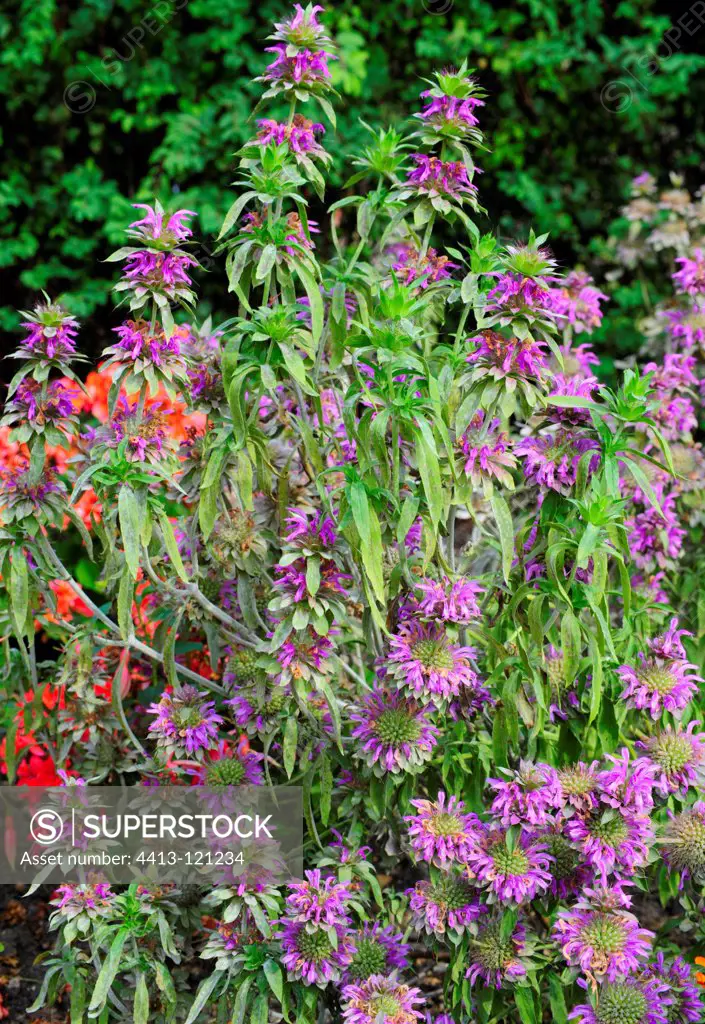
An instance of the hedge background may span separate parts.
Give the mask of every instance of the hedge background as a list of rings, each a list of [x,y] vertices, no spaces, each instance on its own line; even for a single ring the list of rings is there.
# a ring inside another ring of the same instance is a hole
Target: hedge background
[[[150,201],[156,196],[199,211],[198,234],[212,240],[230,200],[235,151],[252,130],[247,121],[258,88],[250,79],[261,72],[269,22],[285,13],[286,0],[68,0],[5,0],[0,13],[0,91],[5,108],[0,163],[0,330],[17,326],[16,307],[27,308],[39,288],[61,297],[88,326],[83,335],[84,348],[95,349],[115,321],[109,294],[114,268],[100,262],[120,241],[134,200]],[[358,117],[374,125],[406,117],[417,108],[420,79],[434,68],[469,59],[489,95],[481,120],[493,150],[482,160],[481,196],[492,224],[505,238],[534,228],[550,232],[553,249],[566,267],[580,261],[599,275],[603,239],[617,213],[630,178],[646,168],[664,180],[669,170],[682,170],[691,188],[702,184],[705,141],[705,4],[659,4],[644,0],[605,4],[595,0],[525,0],[499,5],[484,0],[347,0],[329,6],[328,23],[341,51],[333,72],[342,100],[337,139],[326,138],[327,147],[336,152],[335,182],[340,187],[365,136]],[[613,352],[629,351],[634,344],[624,312],[633,300],[625,287],[603,329]],[[216,263],[201,285],[205,311],[232,312],[222,270]],[[325,211],[311,204],[314,219]]]

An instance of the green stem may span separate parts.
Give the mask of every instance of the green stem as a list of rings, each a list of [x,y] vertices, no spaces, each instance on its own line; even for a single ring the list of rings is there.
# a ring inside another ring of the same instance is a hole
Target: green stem
[[[419,257],[419,262],[425,258],[430,242],[433,228],[437,212],[433,211],[430,216],[426,226]]]
[[[455,532],[456,506],[451,504],[448,515],[447,526],[447,533],[448,561],[452,573],[456,572],[455,545]]]

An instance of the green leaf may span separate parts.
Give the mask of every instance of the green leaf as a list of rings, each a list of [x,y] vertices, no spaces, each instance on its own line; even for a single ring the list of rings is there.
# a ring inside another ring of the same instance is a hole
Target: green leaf
[[[551,1010],[552,1024],[567,1024],[568,1019],[563,984],[558,974],[554,971],[548,971],[549,997],[549,1001]]]
[[[581,632],[579,623],[572,611],[567,611],[563,616],[561,622],[561,644],[563,653],[564,673],[566,684],[571,684],[575,677],[580,660],[581,648]]]
[[[239,218],[241,213],[248,201],[256,195],[256,191],[248,191],[233,202],[225,217],[220,231],[217,240],[221,238],[226,234]]]
[[[118,612],[117,616],[118,624],[122,638],[126,640],[130,638],[134,633],[134,629],[132,617],[132,608],[134,593],[134,581],[128,567],[126,566],[121,576],[118,591],[117,608]]]
[[[175,570],[182,581],[188,582],[188,577],[180,554],[171,523],[168,516],[162,506],[156,504],[155,509],[160,525],[166,549],[170,560]]]
[[[383,572],[383,556],[380,525],[376,513],[369,503],[367,492],[364,485],[360,483],[353,483],[348,490],[348,497],[354,522],[360,541],[360,550],[365,571],[375,595],[380,602],[384,604],[385,594]]]
[[[14,547],[12,556],[10,572],[10,594],[12,618],[18,636],[23,636],[26,632],[29,603],[29,581],[27,561],[21,549]]]
[[[291,778],[295,767],[298,736],[298,727],[296,718],[292,716],[287,718],[284,732],[283,743],[283,759],[284,767],[288,777]]]
[[[133,1016],[134,1024],[148,1024],[150,1013],[150,1006],[149,993],[145,974],[141,971],[138,976],[135,993],[133,1009]]]
[[[513,991],[515,1001],[522,1024],[538,1024],[539,1019],[537,1015],[534,993],[530,987],[516,986]]]
[[[313,276],[299,261],[294,261],[293,267],[303,284],[310,304],[312,332],[314,342],[318,343],[322,334],[324,318],[324,310],[322,297],[318,283]]]
[[[130,932],[125,928],[120,928],[116,934],[98,975],[89,1006],[89,1013],[95,1015],[101,1011],[105,1005],[113,982],[119,969],[123,948]]]
[[[433,437],[428,425],[419,421],[418,428],[414,431],[417,441],[416,458],[432,525],[436,527],[441,519],[443,504],[443,493],[439,461]]]
[[[268,959],[263,962],[263,971],[270,988],[280,1003],[283,1001],[284,989],[283,974],[280,966],[274,960]]]
[[[499,535],[502,558],[502,568],[504,579],[508,583],[510,578],[511,568],[514,557],[514,530],[512,518],[507,502],[498,491],[494,490],[490,500]]]
[[[121,533],[126,561],[133,578],[137,579],[140,559],[140,535],[142,523],[142,514],[136,494],[129,486],[124,485],[120,488],[118,496],[118,509]]]
[[[225,972],[216,970],[201,982],[184,1024],[194,1024],[199,1015],[217,986],[224,976]]]
[[[320,800],[320,806],[321,820],[324,826],[328,825],[329,817],[331,808],[333,784],[333,775],[330,760],[324,753],[319,759],[320,769],[320,783],[321,787]]]

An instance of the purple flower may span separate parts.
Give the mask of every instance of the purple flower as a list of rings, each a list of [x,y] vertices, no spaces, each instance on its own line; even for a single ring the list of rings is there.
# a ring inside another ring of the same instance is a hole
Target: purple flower
[[[599,365],[600,361],[598,356],[593,352],[590,344],[584,343],[578,346],[573,346],[569,344],[563,344],[560,348],[563,361],[563,372],[566,377],[578,374],[584,377],[589,377],[592,372],[591,367]]]
[[[599,303],[607,300],[607,296],[596,288],[590,275],[582,271],[574,270],[565,277],[557,288],[553,289],[552,302],[554,311],[564,317],[577,333],[584,332],[589,334],[601,324],[603,315]]]
[[[289,883],[289,894],[286,899],[286,914],[292,920],[313,924],[317,927],[330,927],[349,924],[347,903],[351,896],[350,882],[339,882],[334,876],[322,877],[320,869],[305,871],[305,880]]]
[[[423,1020],[424,1014],[417,1008],[417,1004],[423,1004],[424,999],[419,989],[400,983],[394,974],[387,976],[379,974],[360,982],[347,985],[342,989],[343,1021],[347,1024],[414,1024],[419,1020]]]
[[[356,753],[380,778],[388,772],[394,773],[418,771],[431,756],[438,741],[439,731],[429,720],[429,708],[423,706],[397,692],[391,693],[377,686],[372,692],[364,695],[350,713],[350,720],[357,724],[351,734],[358,744]]]
[[[595,761],[588,765],[581,761],[558,770],[557,774],[562,795],[564,811],[570,815],[575,811],[583,814],[588,813],[597,807],[598,775],[599,762]]]
[[[193,685],[186,685],[171,693],[165,692],[158,703],[149,705],[148,712],[157,716],[156,720],[149,725],[149,731],[156,736],[158,745],[170,758],[188,756],[203,758],[207,750],[215,746],[218,735],[218,727],[224,720],[214,710],[214,703],[208,699],[208,694],[199,692]]]
[[[576,481],[579,463],[586,452],[594,452],[589,461],[588,474],[594,473],[597,469],[600,459],[598,442],[569,428],[561,426],[554,432],[525,438],[516,445],[515,451],[518,456],[525,456],[524,473],[527,479],[542,487],[549,488],[563,494],[569,495]]]
[[[498,313],[512,318],[519,315],[537,316],[552,320],[554,316],[554,292],[544,277],[530,277],[513,271],[497,274],[497,282],[487,295],[485,309],[487,313]]]
[[[667,997],[668,987],[656,979],[643,980],[635,978],[627,978],[622,980],[604,984],[599,989],[594,997],[595,1004],[581,1004],[576,1006],[568,1016],[568,1020],[575,1020],[582,1024],[668,1024],[668,1016],[671,1000]]]
[[[439,792],[437,802],[421,799],[411,800],[411,804],[419,813],[405,817],[412,849],[417,858],[442,867],[457,863],[466,864],[477,839],[477,830],[483,826],[476,814],[465,813],[463,803],[454,796],[447,797],[443,792]]]
[[[279,145],[286,144],[291,152],[297,155],[309,155],[315,157],[325,156],[325,152],[316,140],[316,136],[325,133],[324,125],[309,120],[300,114],[295,114],[291,123],[277,121],[273,119],[262,119],[257,122],[258,127],[257,142],[266,145],[272,143]]]
[[[682,880],[691,877],[699,883],[705,878],[705,802],[699,801],[690,808],[677,815],[672,814],[666,828],[661,851],[671,870],[681,872]]]
[[[501,920],[492,920],[480,928],[476,937],[470,939],[467,957],[469,965],[465,975],[473,985],[479,978],[486,986],[500,989],[504,981],[513,986],[517,980],[526,976],[527,970],[522,958],[526,945],[526,933],[523,924],[517,923],[509,935],[504,935]]]
[[[545,353],[541,342],[528,338],[521,342],[515,338],[507,339],[499,332],[492,330],[486,330],[468,341],[476,346],[467,356],[467,361],[484,370],[485,374],[497,380],[510,376],[520,379],[539,378],[546,365]]]
[[[664,398],[653,414],[665,438],[672,441],[681,439],[683,435],[692,433],[698,427],[698,421],[693,403],[690,399],[684,396],[677,396]]]
[[[595,376],[584,376],[580,374],[566,375],[558,372],[553,379],[551,391],[549,392],[548,399],[555,398],[574,397],[592,401],[594,397],[594,393],[600,384]],[[555,421],[575,425],[590,424],[590,414],[588,409],[567,406],[563,407],[550,404],[546,411],[547,415]]]
[[[695,348],[705,348],[705,306],[695,302],[692,307],[684,309],[663,310],[660,314],[667,322],[669,332],[679,349],[684,349],[688,352]]]
[[[59,379],[48,383],[44,394],[42,384],[27,376],[18,386],[6,403],[3,422],[13,422],[28,423],[41,428],[53,425],[58,425],[71,418],[74,412],[74,400],[78,393],[75,389],[68,387]]]
[[[394,679],[398,687],[408,689],[413,696],[430,700],[439,705],[445,701],[458,696],[466,688],[471,690],[479,687],[479,678],[470,665],[469,659],[475,654],[473,648],[455,645],[439,623],[427,624],[414,620],[400,624],[398,634],[391,636],[387,667],[390,679]]]
[[[182,370],[185,366],[178,339],[175,334],[167,338],[161,330],[151,332],[148,324],[144,320],[134,321],[130,320],[113,329],[120,339],[115,345],[107,349],[104,355],[112,357],[111,361],[119,360],[136,364],[137,371],[144,366],[150,365],[162,370]]]
[[[164,248],[172,248],[182,241],[192,236],[193,232],[184,222],[197,214],[193,211],[183,209],[175,212],[165,221],[164,212],[158,203],[154,209],[146,204],[133,204],[134,208],[146,211],[145,216],[129,225],[128,232],[139,241],[149,244],[157,242]]]
[[[693,258],[683,257],[677,257],[675,262],[681,265],[679,270],[673,273],[672,277],[676,287],[676,291],[681,294],[688,294],[694,296],[705,293],[705,254],[701,248],[695,248],[693,254]]]
[[[308,589],[306,573],[306,559],[302,557],[287,565],[275,565],[275,571],[279,577],[273,583],[280,594],[284,594],[290,599],[290,603],[297,603],[304,600],[308,593]],[[334,563],[327,561],[321,567],[321,574],[317,597],[325,597],[332,598],[336,595],[347,595],[349,591],[349,585],[352,578],[348,575],[338,570]]]
[[[478,188],[469,180],[467,169],[462,161],[443,161],[437,157],[419,153],[410,155],[417,167],[407,173],[406,185],[413,186],[417,193],[430,197],[461,200],[465,196],[475,197]]]
[[[341,925],[332,926],[336,941],[332,943],[328,929],[312,926],[305,922],[286,918],[280,920],[281,930],[277,935],[282,945],[282,962],[292,980],[300,980],[307,985],[325,986],[329,981],[338,982],[343,971],[350,965],[355,951],[352,938],[347,928]]]
[[[463,875],[447,872],[441,872],[436,880],[425,880],[417,882],[415,888],[406,891],[410,898],[409,906],[414,918],[413,922],[416,929],[441,937],[449,931],[460,937],[488,909],[481,904],[476,892]]]
[[[270,82],[281,82],[287,85],[315,90],[326,84],[330,78],[328,60],[336,58],[325,51],[313,52],[307,49],[302,49],[289,56],[287,44],[279,43],[271,47],[266,48],[266,52],[276,54],[275,59],[266,69],[261,79]]]
[[[344,976],[344,984],[365,980],[372,975],[388,975],[395,970],[403,971],[409,968],[409,945],[403,940],[403,936],[390,925],[384,926],[379,922],[366,922],[354,936],[355,954]]]
[[[491,481],[493,477],[502,485],[513,490],[514,482],[510,472],[516,467],[516,459],[511,450],[511,443],[506,432],[500,430],[501,422],[497,417],[484,428],[485,411],[479,410],[473,417],[466,431],[458,441],[464,460],[464,472],[471,480],[473,487],[478,488],[485,479]]]
[[[108,917],[112,914],[116,895],[107,883],[88,884],[64,883],[57,888],[49,904],[57,908],[60,915],[69,921],[80,915],[85,914],[91,919],[95,919],[99,917]]]
[[[481,609],[477,599],[486,591],[480,584],[466,577],[462,577],[452,582],[448,576],[443,576],[442,580],[438,581],[429,578],[423,579],[415,585],[415,590],[421,591],[422,596],[418,603],[418,610],[427,618],[462,624],[467,624],[481,617]]]
[[[69,315],[61,305],[52,303],[37,304],[33,310],[22,314],[26,318],[21,325],[28,330],[28,335],[21,344],[16,356],[32,359],[44,359],[58,363],[70,361],[76,352],[75,341],[79,325],[75,317]]]
[[[619,905],[615,906],[615,889],[619,890],[619,884],[606,891],[586,889],[584,895],[569,909],[560,910],[554,926],[554,937],[570,967],[579,967],[590,978],[611,982],[639,970],[640,963],[650,955],[654,933],[640,928],[637,918]]]
[[[680,556],[687,531],[679,526],[679,520],[675,507],[675,496],[672,492],[661,499],[662,516],[658,510],[651,506],[625,520],[625,527],[628,532],[628,543],[634,562],[639,568],[649,570],[656,565],[662,568],[666,567],[669,560],[676,559]]]
[[[402,284],[409,286],[414,285],[424,290],[430,285],[451,277],[451,270],[456,269],[458,265],[450,261],[449,257],[442,255],[438,255],[435,249],[429,247],[423,257],[413,245],[405,245],[400,247],[396,262],[392,266]]]
[[[521,832],[518,837],[513,837],[507,830],[492,826],[480,826],[476,833],[476,841],[472,846],[468,855],[467,864],[477,883],[486,889],[488,902],[520,904],[531,900],[549,888],[552,880],[549,869],[551,858],[547,851],[546,844],[526,832]]]
[[[643,977],[656,979],[666,984],[668,988],[669,1006],[667,1018],[670,1024],[699,1024],[703,1019],[703,1006],[699,988],[692,980],[691,969],[684,959],[677,955],[671,962],[667,963],[663,952],[656,952],[655,961],[646,966]]]
[[[499,816],[503,826],[515,825],[538,826],[546,824],[551,818],[553,811],[562,806],[562,792],[557,773],[555,769],[546,764],[522,761],[518,771],[504,769],[507,779],[488,778],[488,784],[496,793],[491,808],[492,814]]]
[[[322,669],[334,650],[334,645],[328,637],[320,637],[309,629],[302,639],[288,639],[275,654],[277,660],[291,677],[295,679],[303,678],[309,679]]]
[[[565,834],[579,847],[585,860],[589,863],[605,885],[610,874],[631,876],[648,861],[649,846],[654,836],[652,824],[647,816],[610,808],[603,810],[597,809],[588,817],[573,816],[565,822]]]
[[[126,256],[123,271],[125,281],[134,289],[137,296],[144,297],[148,291],[163,292],[173,300],[181,290],[190,288],[192,283],[189,273],[189,268],[199,265],[195,258],[184,252],[168,252],[140,250]]]
[[[625,746],[619,755],[606,754],[606,759],[615,765],[598,773],[598,782],[601,801],[616,809],[632,810],[639,814],[647,814],[653,808],[654,768],[643,757],[630,763],[630,752]]]
[[[427,104],[421,112],[415,115],[428,124],[440,129],[452,129],[465,131],[477,126],[479,122],[474,113],[475,108],[484,105],[484,101],[475,96],[470,96],[463,98],[442,94],[438,95],[434,90],[426,90],[420,94],[422,99],[427,99]]]
[[[685,730],[679,726],[674,729],[669,725],[643,741],[637,741],[636,746],[645,752],[645,758],[654,768],[654,783],[663,796],[678,792],[685,796],[690,787],[702,788],[705,783],[705,733],[693,731],[702,724],[699,720],[689,723]]]
[[[686,630],[676,630],[678,620],[674,618],[665,634],[649,642],[650,656],[638,655],[639,663],[637,667],[625,665],[618,667],[617,672],[625,686],[620,698],[627,701],[629,707],[648,711],[654,721],[659,719],[664,711],[669,711],[677,716],[681,713],[698,691],[698,684],[704,682],[697,672],[696,666],[686,660],[686,653],[680,640],[681,635],[690,635]]]
[[[682,390],[691,387],[697,387],[698,381],[693,372],[697,362],[696,357],[685,353],[665,353],[662,365],[651,361],[644,366],[643,373],[651,373],[651,386],[658,391],[665,392]]]
[[[286,521],[287,531],[285,538],[287,544],[302,550],[307,554],[314,554],[324,548],[333,548],[337,539],[334,521],[319,511],[311,512],[290,508]]]

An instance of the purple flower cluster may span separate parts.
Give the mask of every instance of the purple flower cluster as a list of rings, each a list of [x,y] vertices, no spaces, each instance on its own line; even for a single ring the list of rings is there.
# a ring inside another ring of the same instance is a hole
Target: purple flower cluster
[[[357,742],[356,753],[379,777],[391,773],[418,771],[432,755],[441,731],[430,721],[430,707],[421,705],[398,692],[391,693],[377,686],[372,692],[364,695],[349,714],[351,722],[356,723],[351,735]]]
[[[324,155],[324,151],[317,141],[316,137],[325,133],[324,125],[312,121],[299,114],[295,114],[291,122],[278,122],[273,119],[262,119],[258,121],[257,141],[261,144],[266,145],[272,143],[279,145],[286,144],[291,152],[296,155],[307,155],[318,157]]]
[[[474,416],[465,432],[460,438],[458,443],[464,460],[463,471],[470,479],[474,487],[479,487],[483,481],[490,481],[494,478],[502,486],[513,489],[514,483],[511,473],[516,466],[516,459],[512,451],[512,443],[506,432],[501,430],[501,422],[498,417],[490,421],[484,429],[484,411],[480,409]]]
[[[481,825],[480,819],[474,814],[465,812],[463,802],[452,796],[448,798],[443,792],[439,792],[437,801],[417,799],[410,801],[417,813],[406,817],[412,850],[418,858],[443,868],[456,864],[466,864],[476,842],[477,830]]]
[[[464,690],[475,691],[480,685],[479,678],[469,663],[475,652],[472,648],[454,643],[447,632],[440,623],[423,623],[414,619],[399,625],[398,632],[390,637],[388,660],[386,666],[389,678],[394,680],[400,688],[408,691],[416,698],[429,700],[439,705],[460,695]]]
[[[702,679],[698,674],[697,667],[688,661],[680,637],[691,634],[684,630],[677,630],[677,619],[673,618],[665,634],[648,642],[650,655],[638,654],[638,666],[622,665],[616,670],[625,687],[621,696],[631,708],[648,711],[653,720],[658,720],[664,711],[679,716],[697,693]]]
[[[501,333],[491,330],[485,330],[479,335],[468,340],[475,346],[466,358],[468,362],[478,367],[482,367],[486,374],[498,380],[511,376],[521,379],[540,378],[546,367],[545,351],[542,342],[527,338],[524,342],[514,338],[507,339]]]
[[[607,296],[596,288],[590,275],[582,271],[574,270],[568,274],[552,292],[552,306],[554,313],[566,320],[576,333],[590,333],[601,324],[603,316],[600,303],[607,300]]]
[[[693,258],[685,257],[676,257],[676,263],[680,264],[680,269],[674,273],[672,277],[678,293],[694,296],[705,294],[705,253],[702,249],[696,248],[693,253]]]
[[[524,438],[515,447],[516,456],[524,456],[524,473],[526,478],[536,483],[539,487],[551,489],[563,494],[569,495],[576,481],[579,463],[586,453],[591,452],[595,453],[588,460],[587,473],[592,475],[596,470],[600,462],[599,445],[596,440],[566,426],[560,426],[557,430],[538,435]]]
[[[448,256],[438,254],[434,248],[429,247],[423,256],[418,249],[411,245],[404,245],[399,247],[396,260],[392,267],[401,283],[407,286],[413,285],[421,289],[425,289],[430,285],[451,277],[451,271],[457,269],[458,265],[452,262]]]
[[[22,342],[16,354],[22,358],[46,360],[58,363],[67,363],[76,354],[76,340],[79,324],[60,304],[47,303],[38,305],[30,312],[25,312],[22,327],[27,329],[28,335]]]
[[[470,181],[465,163],[458,161],[444,161],[437,157],[421,153],[416,153],[411,155],[416,167],[407,173],[406,185],[412,186],[416,193],[430,198],[437,197],[459,201],[468,196],[473,197],[477,194],[477,187]]]
[[[165,692],[159,702],[149,705],[148,712],[157,716],[149,727],[149,731],[156,737],[158,746],[170,757],[182,757],[186,755],[191,757],[202,758],[209,749],[216,746],[218,735],[218,727],[223,721],[222,717],[214,711],[214,702],[208,700],[208,694],[200,693],[193,685],[186,685],[173,693]]]

